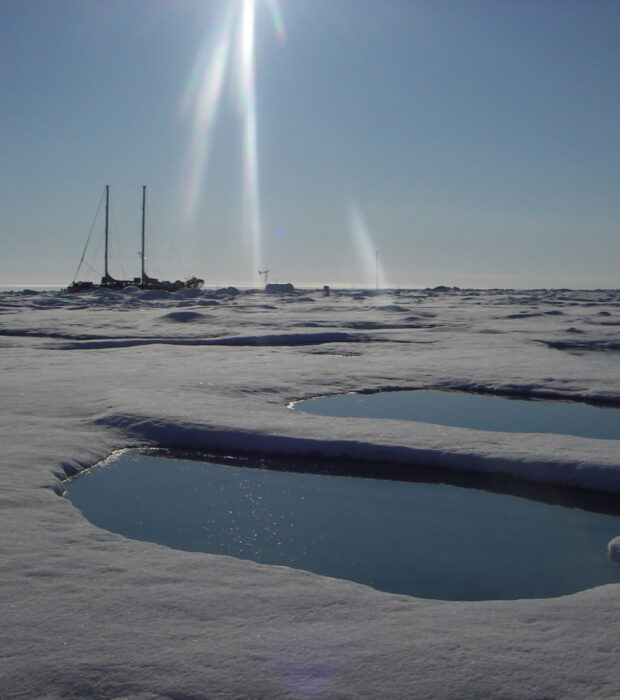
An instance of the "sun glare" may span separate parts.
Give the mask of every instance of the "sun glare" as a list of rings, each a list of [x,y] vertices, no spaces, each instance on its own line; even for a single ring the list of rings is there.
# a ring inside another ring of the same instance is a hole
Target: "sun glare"
[[[389,286],[380,258],[380,253],[377,249],[366,221],[358,204],[350,200],[348,212],[349,231],[362,267],[363,278],[362,282],[363,286],[381,288]]]
[[[258,270],[262,268],[262,234],[261,225],[255,71],[256,53],[255,37],[258,0],[238,0],[225,3],[222,14],[212,31],[208,33],[199,52],[181,102],[181,115],[192,114],[192,136],[184,184],[184,211],[187,219],[193,219],[198,210],[208,169],[209,159],[216,124],[227,79],[234,82],[243,146],[243,165],[244,241],[249,254],[253,280],[258,282]],[[277,0],[266,0],[276,36],[281,43],[285,40],[285,30]]]
[[[270,11],[274,28],[279,42],[283,44],[286,40],[286,33],[283,20],[277,0],[267,0],[267,4]]]

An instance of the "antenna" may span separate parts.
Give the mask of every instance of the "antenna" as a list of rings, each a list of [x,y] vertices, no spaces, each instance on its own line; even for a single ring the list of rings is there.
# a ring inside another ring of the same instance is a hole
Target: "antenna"
[[[140,255],[141,259],[141,284],[145,284],[146,280],[145,265],[145,229],[146,207],[146,185],[143,185],[142,190],[142,211],[141,234],[141,251]]]
[[[105,185],[105,227],[104,270],[104,279],[107,281],[109,277],[108,265],[109,251],[109,185]]]
[[[260,275],[264,275],[264,286],[266,287],[267,285],[269,270],[259,270],[258,273]]]

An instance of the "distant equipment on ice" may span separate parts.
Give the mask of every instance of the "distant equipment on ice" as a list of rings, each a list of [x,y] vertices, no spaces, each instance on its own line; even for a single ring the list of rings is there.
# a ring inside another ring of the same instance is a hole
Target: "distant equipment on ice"
[[[294,292],[295,290],[293,283],[269,283],[271,284],[266,284],[265,289],[266,292],[271,293]]]
[[[292,283],[268,283],[269,270],[259,270],[258,274],[264,276],[264,288],[265,292],[271,293],[294,292],[295,289]]]

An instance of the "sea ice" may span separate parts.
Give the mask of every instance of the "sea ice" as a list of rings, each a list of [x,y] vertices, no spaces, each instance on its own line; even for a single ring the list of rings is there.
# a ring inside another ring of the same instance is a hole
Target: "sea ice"
[[[494,433],[395,420],[337,419],[291,411],[287,406],[293,400],[357,390],[439,388],[584,400],[620,407],[617,363],[596,361],[573,352],[619,349],[620,292],[606,291],[445,289],[369,294],[334,289],[328,299],[311,289],[282,296],[235,290],[170,294],[123,290],[74,295],[63,293],[0,293],[3,452],[2,456],[2,653],[0,697],[373,698],[617,698],[620,686],[620,643],[614,622],[620,591],[614,584],[554,599],[452,603],[391,595],[349,582],[223,556],[189,553],[127,539],[95,528],[60,494],[62,479],[96,463],[116,449],[146,445],[288,455],[317,455],[400,463],[404,468],[437,467],[502,473],[538,482],[620,492],[620,462],[616,441],[551,435]]]

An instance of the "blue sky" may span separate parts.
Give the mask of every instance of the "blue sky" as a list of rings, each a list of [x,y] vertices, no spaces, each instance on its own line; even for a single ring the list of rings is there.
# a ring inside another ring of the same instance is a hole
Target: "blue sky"
[[[235,99],[239,87],[236,51],[226,72],[217,115],[211,110],[212,142],[202,181],[190,175],[202,160],[198,143],[204,122],[195,120],[199,93],[188,93],[188,82],[201,51],[205,59],[197,78],[205,78],[229,8],[240,22],[244,0],[3,0],[0,4],[0,53],[2,77],[0,200],[1,226],[0,285],[67,284],[72,280],[105,184],[111,186],[113,255],[110,272],[121,278],[139,273],[140,186],[148,185],[149,274],[174,279],[195,273],[211,284],[256,284],[258,268],[270,270],[270,280],[303,284],[375,285],[377,260],[381,285],[489,287],[620,287],[620,1],[604,0],[279,0],[286,38],[278,37],[269,0],[256,0],[253,57],[255,79],[256,177],[254,229],[248,221],[248,189],[244,187],[244,166],[248,161],[247,101]],[[95,280],[101,272],[103,217],[98,218],[87,258],[96,271],[83,267],[78,277]],[[191,208],[186,193],[196,188]]]

